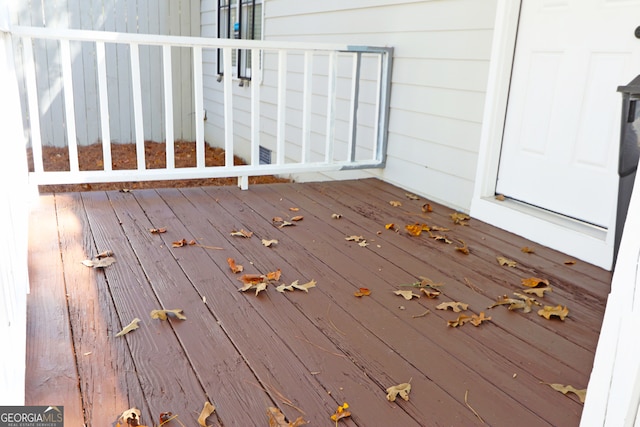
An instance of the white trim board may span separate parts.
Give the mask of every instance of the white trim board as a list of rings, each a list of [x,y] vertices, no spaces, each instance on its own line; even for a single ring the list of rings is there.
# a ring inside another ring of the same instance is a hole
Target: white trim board
[[[507,203],[494,200],[504,125],[506,116],[509,88],[514,55],[521,1],[505,0],[498,0],[497,5],[488,81],[479,151],[478,164],[470,212],[473,217],[590,263],[606,269],[612,268],[615,228],[615,209],[609,222],[609,228],[595,230],[574,220],[533,208],[527,209],[516,203]]]

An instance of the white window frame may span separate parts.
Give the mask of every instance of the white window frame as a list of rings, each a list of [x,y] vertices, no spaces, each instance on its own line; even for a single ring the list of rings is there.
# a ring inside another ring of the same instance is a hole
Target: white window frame
[[[217,30],[218,38],[231,38],[263,40],[264,4],[265,0],[218,0],[217,5]],[[242,80],[251,80],[251,66],[247,63],[250,59],[250,53],[237,48],[233,55],[232,72],[232,78]],[[244,28],[243,25],[244,18],[242,14],[251,8],[254,12],[259,5],[260,12],[258,16],[254,13],[252,23],[247,26],[250,28]],[[219,48],[217,56],[217,72],[220,77],[223,76],[222,51]],[[231,22],[234,17],[237,22]],[[241,58],[240,63],[238,63],[238,58]],[[232,13],[235,8],[235,15]]]

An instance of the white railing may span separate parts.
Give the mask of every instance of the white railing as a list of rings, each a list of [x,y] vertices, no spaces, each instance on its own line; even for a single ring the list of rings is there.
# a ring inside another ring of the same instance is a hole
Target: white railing
[[[385,162],[391,80],[392,48],[341,45],[200,38],[41,28],[16,26],[11,29],[12,36],[22,48],[22,66],[20,70],[24,85],[28,116],[25,120],[33,155],[33,170],[30,174],[30,182],[38,184],[56,184],[231,177],[238,177],[240,186],[247,188],[248,176],[333,171],[346,169],[383,167]],[[172,78],[171,56],[173,48],[186,48],[192,51],[194,99],[193,117],[196,139],[196,167],[175,167],[173,120],[164,120],[166,169],[150,169],[146,167],[144,130],[140,57],[140,46],[155,46],[162,51],[164,117],[173,117],[172,87],[181,83]],[[45,171],[42,146],[48,143],[42,140],[39,121],[40,111],[33,46],[35,40],[54,40],[56,47],[48,55],[59,55],[61,73],[59,86],[64,98],[64,123],[69,159],[69,171]],[[136,169],[116,170],[112,167],[109,115],[109,91],[104,49],[112,44],[129,46],[136,153]],[[104,166],[102,170],[80,170],[72,74],[73,48],[77,43],[95,46],[100,131]],[[232,79],[232,62],[239,49],[246,52],[254,65],[250,82]],[[205,147],[207,143],[225,149],[225,164],[221,166],[205,166]],[[223,71],[222,76],[213,76],[204,69],[212,67],[203,58],[215,58],[218,50],[222,51]],[[273,164],[259,164],[259,150],[262,145],[275,153]],[[233,155],[245,153],[247,165],[234,165]],[[205,97],[205,89],[216,85],[216,89]],[[242,104],[243,111],[233,103]],[[214,118],[212,111],[221,112]],[[217,101],[215,93],[222,94]]]

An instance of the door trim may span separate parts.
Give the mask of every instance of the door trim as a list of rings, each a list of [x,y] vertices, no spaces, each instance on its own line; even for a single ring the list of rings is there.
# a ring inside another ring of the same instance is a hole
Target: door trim
[[[489,68],[488,82],[485,101],[476,177],[470,212],[473,217],[509,231],[541,244],[566,253],[571,256],[604,268],[608,270],[612,268],[616,213],[614,208],[607,228],[594,227],[585,223],[540,209],[513,202],[495,200],[495,194],[502,141],[506,117],[509,89],[515,49],[518,22],[522,1],[498,0]]]

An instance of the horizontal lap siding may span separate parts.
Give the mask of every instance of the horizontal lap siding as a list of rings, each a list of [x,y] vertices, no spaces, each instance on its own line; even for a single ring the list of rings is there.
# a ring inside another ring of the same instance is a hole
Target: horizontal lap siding
[[[264,37],[268,40],[323,42],[345,42],[356,45],[391,46],[394,50],[387,167],[383,171],[359,172],[355,176],[374,175],[457,209],[469,210],[476,166],[494,22],[495,0],[391,1],[376,0],[305,2],[293,0],[266,0],[265,5]],[[205,8],[205,4],[215,10],[215,2],[203,1],[203,32],[215,36],[215,17]],[[263,107],[263,114],[275,115],[275,90],[263,91],[263,102],[272,102],[274,111]],[[295,177],[301,179],[340,178],[342,174],[316,175]],[[245,94],[249,97],[249,88],[235,88]],[[209,75],[215,74],[215,64],[210,64]],[[320,110],[317,120],[322,120],[324,112]],[[210,126],[210,132],[217,128]]]

